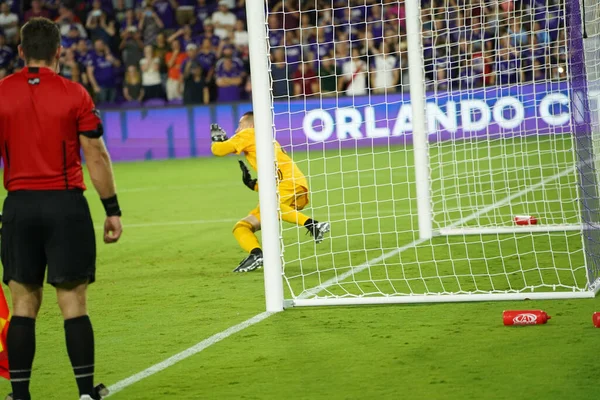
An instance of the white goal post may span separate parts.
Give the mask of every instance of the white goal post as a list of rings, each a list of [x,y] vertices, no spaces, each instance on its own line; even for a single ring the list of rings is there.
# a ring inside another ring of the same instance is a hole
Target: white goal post
[[[290,306],[583,298],[593,297],[600,289],[600,163],[600,66],[600,3],[582,4],[578,0],[475,2],[465,6],[458,0],[407,0],[403,3],[385,0],[247,0],[253,107],[255,116],[267,311],[276,312]],[[302,228],[280,221],[274,144],[276,139],[306,175],[311,202],[304,212],[313,219],[331,222],[331,234],[322,244],[315,244]]]

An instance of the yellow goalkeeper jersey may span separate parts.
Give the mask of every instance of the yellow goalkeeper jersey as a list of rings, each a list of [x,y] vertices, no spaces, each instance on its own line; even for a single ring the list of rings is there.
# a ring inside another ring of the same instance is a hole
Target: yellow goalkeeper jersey
[[[295,193],[298,187],[302,187],[306,192],[308,189],[308,184],[304,175],[298,167],[282,148],[278,142],[275,142],[275,154],[278,168],[277,172],[278,178],[278,183],[280,194]],[[211,149],[213,153],[218,156],[222,156],[234,153],[238,155],[244,153],[248,162],[254,170],[257,170],[256,148],[255,141],[255,131],[252,127],[239,132],[226,141],[213,143]]]

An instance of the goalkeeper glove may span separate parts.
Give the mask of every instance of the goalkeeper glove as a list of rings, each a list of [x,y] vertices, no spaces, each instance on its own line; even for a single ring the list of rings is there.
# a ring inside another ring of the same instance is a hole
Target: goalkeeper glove
[[[225,131],[217,124],[211,124],[210,128],[211,136],[211,141],[214,142],[222,142],[227,140],[228,138]]]
[[[242,171],[242,179],[244,184],[250,189],[254,191],[257,183],[257,179],[252,179],[252,177],[248,168],[245,163],[241,160],[237,160],[239,161],[240,168]]]

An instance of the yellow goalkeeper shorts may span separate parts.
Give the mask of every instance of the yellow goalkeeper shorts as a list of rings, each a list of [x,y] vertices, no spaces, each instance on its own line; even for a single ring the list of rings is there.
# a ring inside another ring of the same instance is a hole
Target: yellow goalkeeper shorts
[[[309,200],[308,189],[303,187],[298,187],[295,192],[280,192],[280,204],[288,206],[293,208],[298,211],[302,210],[309,204]],[[260,222],[260,206],[255,207],[249,214],[255,216]]]

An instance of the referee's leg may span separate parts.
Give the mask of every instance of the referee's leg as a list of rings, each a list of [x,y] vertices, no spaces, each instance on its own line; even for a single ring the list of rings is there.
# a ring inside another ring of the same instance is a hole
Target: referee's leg
[[[95,361],[93,328],[87,310],[87,286],[95,280],[96,246],[94,228],[87,202],[80,191],[54,193],[48,199],[44,208],[47,225],[45,243],[48,265],[47,282],[56,287],[58,303],[63,316],[67,351],[69,356],[81,398],[100,399],[94,388],[94,375]]]
[[[68,354],[72,365],[79,391],[80,396],[88,395],[92,398],[97,398],[94,389],[94,362],[95,357],[94,352],[94,337],[92,325],[89,317],[87,313],[87,281],[63,283],[56,285],[58,303],[64,318],[64,328]]]
[[[2,217],[2,240],[0,244],[3,269],[3,282],[8,285],[11,292],[13,311],[7,334],[7,348],[13,399],[18,400],[30,400],[29,387],[36,346],[35,324],[42,299],[42,287],[44,280],[46,262],[43,239],[41,218],[35,198],[26,193],[19,193],[9,192],[4,202]]]
[[[11,280],[8,284],[11,294],[13,306],[13,315],[10,322],[7,334],[7,347],[9,359],[10,376],[13,393],[13,399],[18,400],[31,400],[29,389],[32,366],[35,354],[36,341],[35,336],[35,322],[41,305],[42,297],[42,286],[31,284],[24,284]]]

